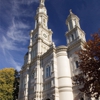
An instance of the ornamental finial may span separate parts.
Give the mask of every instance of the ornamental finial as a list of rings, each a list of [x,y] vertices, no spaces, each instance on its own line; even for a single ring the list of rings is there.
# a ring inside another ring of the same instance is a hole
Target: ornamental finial
[[[72,13],[72,9],[71,8],[69,12],[70,12],[71,15]]]
[[[45,0],[40,0],[40,5],[43,5],[44,7]]]

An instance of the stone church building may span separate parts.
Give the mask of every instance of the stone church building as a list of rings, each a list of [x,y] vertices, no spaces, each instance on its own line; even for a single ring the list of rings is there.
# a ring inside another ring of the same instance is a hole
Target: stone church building
[[[87,100],[83,94],[76,88],[78,87],[73,86],[71,77],[78,73],[78,60],[79,62],[78,56],[74,53],[80,49],[82,49],[83,44],[86,40],[84,31],[82,30],[80,26],[79,19],[77,16],[78,15],[73,14],[71,10],[66,20],[66,25],[68,26],[68,30],[65,35],[66,35],[66,37],[67,45],[63,45],[56,47],[54,42],[52,40],[52,35],[53,33],[51,29],[48,29],[48,24],[47,26],[48,21],[48,17],[46,8],[44,2],[45,4],[45,0],[40,0],[40,3],[36,13],[35,20],[35,26],[34,30],[31,30],[30,35],[30,43],[28,49],[28,54],[27,52],[24,58],[24,65],[23,65],[20,73],[21,75],[20,81],[19,96],[18,100]]]

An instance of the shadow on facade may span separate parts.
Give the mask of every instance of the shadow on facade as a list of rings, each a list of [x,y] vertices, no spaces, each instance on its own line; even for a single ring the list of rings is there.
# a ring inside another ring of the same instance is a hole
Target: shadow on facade
[[[49,100],[51,99],[47,99],[45,100]]]

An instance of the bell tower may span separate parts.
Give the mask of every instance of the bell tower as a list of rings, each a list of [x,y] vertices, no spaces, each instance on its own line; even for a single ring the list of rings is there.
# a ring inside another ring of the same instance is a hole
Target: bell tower
[[[75,45],[78,41],[83,42],[87,41],[85,39],[85,34],[83,30],[82,30],[80,26],[79,19],[75,14],[74,15],[71,9],[70,12],[70,13],[66,21],[66,25],[68,26],[68,32],[66,32],[67,44],[69,46]]]
[[[38,24],[41,24],[43,27],[44,28],[48,29],[46,28],[48,28],[47,24],[48,20],[47,11],[45,7],[45,3],[44,5],[45,0],[40,0],[40,4],[37,10],[37,12],[35,18],[35,28],[37,28]]]
[[[52,39],[52,33],[51,29],[48,29],[48,24],[47,26],[48,21],[48,17],[47,12],[45,5],[45,0],[40,0],[40,3],[38,8],[36,12],[35,21],[35,25],[34,30],[31,30],[30,35],[30,42],[28,54],[28,63],[31,67],[29,68],[32,68],[33,72],[32,71],[33,75],[31,75],[28,77],[34,76],[34,78],[32,78],[34,79],[30,78],[29,81],[30,82],[33,80],[34,86],[33,92],[35,93],[34,98],[34,100],[42,100],[43,96],[42,97],[43,85],[43,77],[42,72],[43,74],[43,68],[41,66],[41,57],[46,51],[47,53],[48,48],[49,50],[50,48],[53,44]],[[29,89],[33,88],[32,86],[29,86]],[[30,84],[32,83],[28,83]]]
[[[72,76],[75,75],[76,71],[75,73],[75,70],[78,69],[78,65],[79,59],[77,54],[75,53],[81,49],[83,49],[83,46],[86,41],[85,36],[85,32],[81,29],[79,21],[80,20],[77,15],[75,15],[72,11],[71,9],[70,12],[70,13],[68,17],[67,16],[66,25],[68,26],[68,30],[65,35],[66,35],[67,41],[68,51],[67,49],[69,58],[70,61],[70,64],[71,68]]]
[[[48,29],[48,24],[47,26],[48,22],[48,18],[47,11],[45,5],[45,0],[40,0],[40,3],[38,8],[36,12],[35,21],[35,26],[34,30],[31,30],[30,35],[31,39],[30,37],[30,46],[28,46],[33,48],[34,49],[30,52],[32,52],[32,56],[31,59],[32,59],[36,56],[38,55],[39,56],[45,53],[50,47],[53,43],[52,40],[52,33],[51,29]]]

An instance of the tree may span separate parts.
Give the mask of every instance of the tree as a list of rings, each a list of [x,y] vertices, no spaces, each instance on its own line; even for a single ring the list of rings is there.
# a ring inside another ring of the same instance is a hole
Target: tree
[[[0,100],[14,100],[18,99],[19,86],[19,82],[20,76],[18,71],[12,68],[5,68],[1,70],[0,71]]]
[[[13,86],[14,90],[13,93],[13,100],[19,99],[18,98],[19,86],[20,75],[18,71],[16,69],[15,72],[14,76],[15,78]]]
[[[13,96],[12,93],[13,95],[13,90],[14,76],[14,71],[16,71],[12,68],[5,68],[1,70],[0,71],[0,100],[13,100]]]
[[[80,72],[79,74],[73,77],[73,79],[75,83],[75,84],[80,85],[82,85],[79,90],[86,94],[86,95],[96,98],[97,100],[100,95],[100,37],[99,33],[96,33],[92,35],[92,39],[85,43],[83,47],[84,47],[84,49],[79,51],[77,54],[78,54],[80,60],[79,64],[79,68]]]

